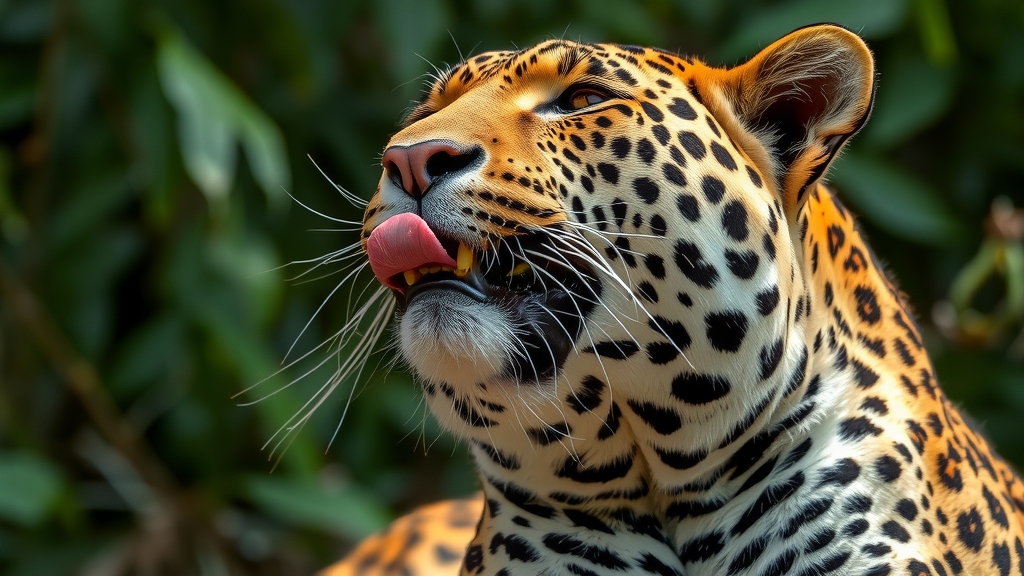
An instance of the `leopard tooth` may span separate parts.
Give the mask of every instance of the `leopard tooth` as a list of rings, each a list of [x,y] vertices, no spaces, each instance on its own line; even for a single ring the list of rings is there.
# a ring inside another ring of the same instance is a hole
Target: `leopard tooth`
[[[409,287],[413,285],[423,276],[418,271],[414,270],[408,270],[403,273],[406,282]]]
[[[465,244],[460,242],[458,247],[457,260],[457,265],[455,271],[455,275],[458,277],[465,277],[473,267],[475,254],[473,250]]]
[[[531,265],[526,262],[521,262],[517,264],[507,276],[512,277],[521,275],[527,272],[531,269]]]

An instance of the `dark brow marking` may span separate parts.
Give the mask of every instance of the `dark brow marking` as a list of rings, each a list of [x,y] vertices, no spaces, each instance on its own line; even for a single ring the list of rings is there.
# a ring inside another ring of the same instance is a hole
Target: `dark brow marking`
[[[564,77],[569,75],[578,67],[585,62],[587,62],[593,51],[592,48],[585,46],[575,46],[570,49],[565,51],[558,60],[557,65],[557,71],[558,75]]]

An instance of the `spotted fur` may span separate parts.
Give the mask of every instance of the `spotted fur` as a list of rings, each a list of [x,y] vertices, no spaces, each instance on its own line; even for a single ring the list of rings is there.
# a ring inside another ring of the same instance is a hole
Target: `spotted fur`
[[[320,576],[351,576],[375,574],[415,574],[419,576],[443,576],[456,574],[464,556],[468,541],[474,536],[483,507],[481,499],[448,501],[424,507],[395,521],[385,530],[365,540],[352,553],[347,561],[333,566],[322,572]]]
[[[834,193],[820,182],[833,158],[870,115],[875,75],[872,54],[857,36],[837,26],[816,26],[785,36],[739,67],[724,70],[653,48],[551,41],[524,50],[477,55],[439,78],[387,147],[384,177],[365,214],[364,238],[395,213],[416,212],[449,247],[462,242],[492,266],[526,261],[538,276],[533,286],[496,288],[477,300],[441,282],[410,300],[398,289],[401,354],[417,373],[431,411],[453,433],[466,440],[478,465],[484,506],[475,535],[464,532],[461,574],[550,574],[775,575],[790,574],[1024,575],[1024,485],[942,394],[912,316]],[[361,549],[338,573],[456,574],[455,565],[439,566],[430,557],[364,554]]]

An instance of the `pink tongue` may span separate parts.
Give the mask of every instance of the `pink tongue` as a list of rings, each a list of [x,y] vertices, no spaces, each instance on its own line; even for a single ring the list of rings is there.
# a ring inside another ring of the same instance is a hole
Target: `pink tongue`
[[[398,274],[424,266],[437,265],[456,266],[456,261],[449,256],[435,235],[420,217],[412,213],[401,213],[388,219],[374,229],[367,242],[367,253],[372,270],[379,281],[390,288],[404,292],[406,285],[401,280],[397,283],[392,280]]]

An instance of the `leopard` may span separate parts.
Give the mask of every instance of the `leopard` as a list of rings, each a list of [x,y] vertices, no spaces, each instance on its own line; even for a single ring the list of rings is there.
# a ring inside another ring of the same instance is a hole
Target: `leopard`
[[[394,295],[397,350],[414,373],[433,417],[467,445],[479,474],[480,495],[411,513],[323,574],[495,575],[624,574],[759,576],[836,574],[940,576],[1024,574],[1024,483],[940,388],[914,315],[826,178],[829,166],[871,115],[877,79],[873,53],[858,35],[838,25],[820,24],[794,30],[735,67],[717,67],[668,51],[640,46],[549,40],[523,50],[487,52],[469,58],[437,77],[384,149],[380,182],[365,211],[359,243],[382,289]]]

